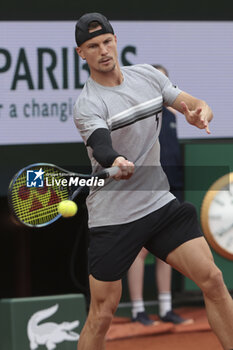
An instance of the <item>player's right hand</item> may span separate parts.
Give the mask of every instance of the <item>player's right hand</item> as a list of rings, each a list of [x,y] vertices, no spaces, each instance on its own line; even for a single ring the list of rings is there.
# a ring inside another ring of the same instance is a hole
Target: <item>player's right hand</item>
[[[113,177],[115,180],[128,179],[133,175],[135,166],[134,167],[134,163],[129,161],[123,157],[121,156],[120,156],[116,158],[112,165],[113,166],[118,166],[119,168],[119,170],[117,174]]]

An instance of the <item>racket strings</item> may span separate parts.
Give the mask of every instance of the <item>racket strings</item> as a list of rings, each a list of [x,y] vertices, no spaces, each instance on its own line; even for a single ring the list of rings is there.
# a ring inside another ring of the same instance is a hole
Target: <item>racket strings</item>
[[[30,226],[37,226],[45,224],[52,220],[59,215],[57,209],[60,202],[69,198],[69,192],[67,187],[62,187],[56,184],[56,183],[51,186],[46,186],[45,183],[43,187],[27,187],[26,184],[27,178],[27,174],[24,170],[21,175],[14,181],[11,187],[11,202],[15,213],[18,219],[22,222]],[[45,176],[49,177],[55,176],[58,184],[65,176],[61,176],[58,169],[48,167],[43,168]]]

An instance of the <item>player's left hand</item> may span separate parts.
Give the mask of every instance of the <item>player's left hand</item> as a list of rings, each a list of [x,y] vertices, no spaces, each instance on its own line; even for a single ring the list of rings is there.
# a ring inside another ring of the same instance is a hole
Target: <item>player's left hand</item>
[[[184,101],[182,101],[181,104],[182,109],[185,116],[187,120],[191,125],[195,125],[197,127],[201,129],[205,129],[208,134],[210,134],[208,118],[206,114],[203,112],[203,108],[200,107],[194,110],[190,111],[188,107]]]

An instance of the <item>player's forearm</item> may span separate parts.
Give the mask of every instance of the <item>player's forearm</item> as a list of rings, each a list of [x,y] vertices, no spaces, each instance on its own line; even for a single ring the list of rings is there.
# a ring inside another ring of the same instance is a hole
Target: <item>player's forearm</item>
[[[117,157],[121,156],[118,152],[114,150],[112,146],[112,142],[110,134],[108,130],[103,128],[101,128],[94,131],[87,141],[87,146],[91,147],[93,151],[93,156],[97,161],[100,165],[106,168],[112,166],[112,165]]]

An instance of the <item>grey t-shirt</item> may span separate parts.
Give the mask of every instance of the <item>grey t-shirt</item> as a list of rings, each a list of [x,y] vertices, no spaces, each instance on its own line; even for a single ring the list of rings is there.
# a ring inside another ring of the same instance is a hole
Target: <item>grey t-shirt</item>
[[[161,112],[163,104],[171,105],[181,91],[178,87],[174,86],[166,76],[148,64],[120,67],[124,80],[120,85],[112,87],[101,86],[90,77],[87,81],[74,107],[74,121],[81,134],[85,144],[92,133],[99,128],[107,128],[111,133],[113,148],[118,152],[136,165],[136,169],[131,179],[117,181],[109,178],[105,183],[104,188],[91,188],[87,201],[89,217],[89,227],[93,227],[127,223],[138,219],[162,207],[175,197],[169,192],[169,186],[165,175],[160,165],[160,147],[158,139],[161,125]],[[94,159],[91,148],[87,146],[88,154],[93,168],[96,172],[102,169],[101,165]]]

